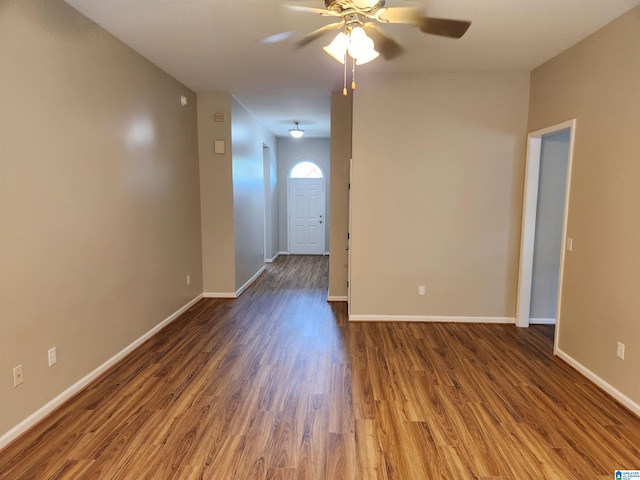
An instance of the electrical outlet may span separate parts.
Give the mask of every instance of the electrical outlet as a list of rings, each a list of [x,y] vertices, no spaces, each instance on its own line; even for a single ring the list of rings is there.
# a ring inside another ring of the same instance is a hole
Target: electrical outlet
[[[191,279],[189,273],[186,277],[186,284],[189,285],[190,285]]]
[[[48,350],[48,366],[52,366],[57,363],[57,354],[56,347],[54,347]]]
[[[617,345],[617,351],[616,355],[618,358],[623,360],[624,359],[625,349],[625,344],[618,342]]]
[[[22,365],[19,365],[13,368],[13,383],[14,387],[16,387],[22,383],[23,383],[24,379],[23,373],[23,369]]]
[[[567,238],[567,243],[566,247],[568,251],[572,251],[573,247],[573,239],[570,237]]]
[[[424,296],[426,293],[426,289],[425,285],[419,285],[418,293],[420,296]]]

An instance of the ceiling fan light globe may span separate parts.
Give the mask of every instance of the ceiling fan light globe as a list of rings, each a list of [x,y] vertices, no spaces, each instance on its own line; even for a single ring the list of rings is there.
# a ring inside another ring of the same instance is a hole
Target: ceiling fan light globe
[[[323,47],[326,53],[327,53],[341,63],[345,63],[345,56],[350,40],[348,36],[341,31],[328,46]]]
[[[349,36],[351,44],[355,43],[358,44],[368,38],[366,33],[362,27],[358,26],[357,26],[353,28],[352,29]]]
[[[379,56],[379,52],[372,48],[372,49],[366,52],[356,59],[356,65],[362,65],[374,60]]]
[[[353,35],[348,48],[348,53],[352,58],[356,59],[358,64],[366,63],[376,58],[378,55],[374,48],[374,44],[373,40],[364,34],[364,30],[360,29],[363,34],[357,34],[354,39]]]

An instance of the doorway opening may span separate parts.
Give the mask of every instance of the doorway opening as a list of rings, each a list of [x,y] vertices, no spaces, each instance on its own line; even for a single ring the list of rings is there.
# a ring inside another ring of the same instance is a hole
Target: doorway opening
[[[289,254],[323,255],[325,250],[324,242],[325,236],[325,206],[324,173],[319,165],[309,160],[304,160],[295,164],[291,169],[288,176],[288,248]]]
[[[554,352],[557,347],[560,320],[562,286],[567,240],[567,223],[576,120],[574,119],[529,134],[528,139],[525,181],[516,318],[516,324],[520,327],[528,327],[530,323],[556,323],[556,330]]]

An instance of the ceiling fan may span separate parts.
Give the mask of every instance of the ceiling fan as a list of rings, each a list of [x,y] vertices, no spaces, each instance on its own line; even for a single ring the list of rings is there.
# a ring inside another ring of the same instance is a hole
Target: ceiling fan
[[[423,16],[417,7],[385,7],[385,0],[325,0],[325,9],[290,3],[286,5],[290,10],[339,18],[337,22],[326,25],[308,34],[296,43],[298,47],[302,47],[330,32],[340,30],[332,43],[324,50],[343,64],[346,60],[346,54],[352,57],[356,64],[364,64],[380,55],[388,61],[402,54],[402,47],[394,40],[382,32],[379,25],[384,24],[406,24],[416,27],[424,33],[458,39],[464,35],[472,23],[468,21],[447,19]]]

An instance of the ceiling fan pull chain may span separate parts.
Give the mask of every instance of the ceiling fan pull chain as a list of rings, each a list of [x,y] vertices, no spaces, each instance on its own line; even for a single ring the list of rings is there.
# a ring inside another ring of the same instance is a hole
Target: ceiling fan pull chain
[[[356,59],[352,58],[352,82],[351,89],[354,90],[356,89],[355,76],[355,60]]]
[[[344,73],[343,92],[343,96],[347,96],[347,75],[346,56],[346,52],[345,50],[344,59],[344,63],[343,61],[344,69]]]

